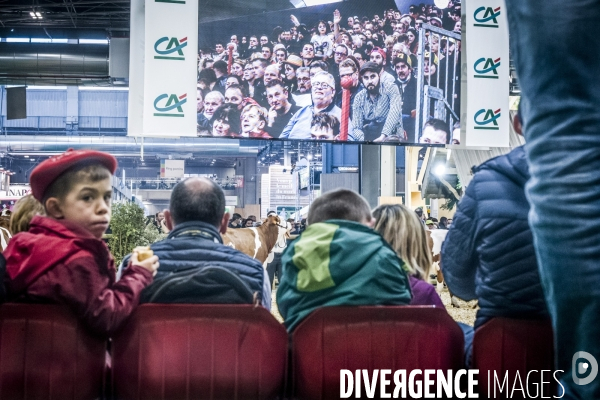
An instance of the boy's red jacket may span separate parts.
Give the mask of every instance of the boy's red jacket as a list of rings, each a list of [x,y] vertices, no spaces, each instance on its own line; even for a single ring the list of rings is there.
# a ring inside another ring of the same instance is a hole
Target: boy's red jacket
[[[29,231],[17,234],[10,241],[3,254],[6,259],[6,273],[5,282],[8,298],[15,301],[60,303],[69,305],[74,311],[90,328],[99,333],[108,334],[117,329],[138,304],[141,291],[152,282],[152,273],[144,268],[134,265],[126,269],[120,281],[115,283],[115,270],[114,261],[105,243],[77,225],[64,220],[57,220],[47,217],[35,216],[31,221]]]

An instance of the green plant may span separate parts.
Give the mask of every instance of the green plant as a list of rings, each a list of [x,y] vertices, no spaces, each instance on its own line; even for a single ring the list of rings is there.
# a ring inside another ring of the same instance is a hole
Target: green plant
[[[164,233],[160,233],[156,227],[152,224],[150,223],[145,227],[143,235],[146,244],[151,244],[165,239],[168,235],[169,234]]]
[[[447,191],[447,196],[448,196],[445,203],[439,207],[442,209],[447,210],[451,210],[455,208],[455,207],[458,203],[460,199],[455,196],[451,191]],[[462,197],[462,185],[460,181],[461,180],[458,180],[456,185],[454,188],[460,197],[461,195]]]
[[[145,222],[144,211],[135,203],[115,204],[112,209],[111,227],[112,231],[112,235],[108,243],[109,247],[117,265],[119,265],[124,257],[128,254],[137,246],[149,245],[149,241],[145,236]]]

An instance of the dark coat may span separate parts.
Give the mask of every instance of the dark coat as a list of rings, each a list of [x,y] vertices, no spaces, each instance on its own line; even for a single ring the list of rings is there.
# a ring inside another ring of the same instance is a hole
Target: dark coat
[[[209,267],[219,267],[224,268],[237,274],[253,293],[258,292],[258,298],[262,303],[263,295],[264,271],[262,264],[237,250],[222,244],[222,239],[216,228],[209,224],[197,221],[178,224],[165,240],[152,244],[151,249],[159,258],[160,266],[155,279],[154,284],[145,289],[142,295],[143,299],[151,298],[155,291],[164,280],[180,272],[192,269],[205,269]],[[203,293],[200,289],[194,302],[203,303]]]
[[[528,222],[529,205],[525,195],[524,187],[530,176],[523,147],[518,147],[508,154],[491,159],[475,169],[475,174],[459,204],[451,226],[442,247],[442,266],[444,277],[449,289],[457,296],[465,300],[478,299],[480,308],[474,327],[479,326],[491,317],[499,316],[512,317],[546,317],[547,312],[539,275],[532,234]]]

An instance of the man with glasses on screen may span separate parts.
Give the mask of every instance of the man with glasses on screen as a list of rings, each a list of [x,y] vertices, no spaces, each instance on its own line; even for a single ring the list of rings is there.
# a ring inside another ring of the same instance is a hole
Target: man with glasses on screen
[[[333,75],[336,82],[336,87],[339,88],[340,86],[340,82],[339,73],[340,63],[348,57],[349,51],[345,45],[341,44],[337,44],[334,48],[333,59],[334,62],[329,61],[329,67],[328,71]]]
[[[295,104],[301,107],[308,106],[312,104],[311,90],[310,71],[309,67],[301,67],[296,70],[296,77],[298,88],[299,89],[292,93],[292,98]]]
[[[359,68],[353,59],[348,58],[340,63],[339,72],[340,80],[346,77],[350,77],[352,81],[352,85],[350,89],[350,118],[352,118],[352,105],[354,102],[355,97],[357,93],[364,89],[359,76]],[[342,106],[343,91],[341,88],[337,93],[335,98],[335,102],[337,106],[341,108]]]
[[[371,141],[375,142],[388,141],[406,141],[405,134],[403,129],[401,112],[402,102],[399,90],[395,83],[389,84],[380,80],[381,66],[373,62],[366,62],[360,70],[361,80],[366,89],[357,94],[353,103],[353,128],[349,134],[352,139],[358,141]]]
[[[282,139],[311,139],[311,124],[314,114],[321,112],[333,115],[341,122],[341,109],[335,105],[333,101],[335,90],[335,81],[332,75],[326,72],[322,71],[314,75],[311,81],[312,105],[306,106],[299,110],[291,119],[284,129],[280,137]]]

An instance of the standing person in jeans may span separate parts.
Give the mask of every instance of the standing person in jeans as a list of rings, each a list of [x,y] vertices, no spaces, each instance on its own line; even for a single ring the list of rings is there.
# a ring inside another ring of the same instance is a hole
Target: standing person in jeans
[[[531,208],[529,216],[537,253],[541,278],[554,330],[556,350],[556,368],[562,370],[561,381],[566,393],[563,399],[600,399],[600,375],[587,382],[598,370],[600,355],[600,176],[600,81],[600,58],[588,49],[600,47],[600,3],[580,0],[569,1],[549,0],[543,3],[526,0],[506,0],[511,41],[511,54],[514,60],[522,93],[521,103],[526,143],[525,148],[530,167],[531,177],[526,189]],[[581,374],[576,370],[588,363],[587,373]]]

